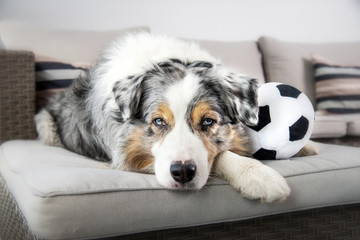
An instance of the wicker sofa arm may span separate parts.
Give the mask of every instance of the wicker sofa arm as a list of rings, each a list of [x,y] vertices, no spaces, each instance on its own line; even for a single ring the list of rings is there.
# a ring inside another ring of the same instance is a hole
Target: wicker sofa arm
[[[33,119],[35,112],[35,66],[34,55],[32,52],[20,51],[0,50],[0,144],[6,140],[15,139],[33,139],[36,137],[36,133]]]

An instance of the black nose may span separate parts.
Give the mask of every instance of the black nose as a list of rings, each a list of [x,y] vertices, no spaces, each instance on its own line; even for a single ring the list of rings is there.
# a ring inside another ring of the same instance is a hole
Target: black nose
[[[194,177],[196,173],[196,167],[195,163],[191,160],[187,160],[183,163],[182,161],[175,161],[171,164],[170,169],[171,174],[175,181],[185,184],[184,183],[190,182]]]

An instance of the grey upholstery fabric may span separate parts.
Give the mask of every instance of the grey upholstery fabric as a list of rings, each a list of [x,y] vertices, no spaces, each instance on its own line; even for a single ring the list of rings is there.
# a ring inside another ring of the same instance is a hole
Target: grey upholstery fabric
[[[266,82],[280,82],[289,84],[298,88],[306,93],[314,104],[315,98],[314,88],[313,69],[311,59],[312,54],[314,54],[327,58],[340,64],[349,65],[356,65],[360,63],[360,42],[338,43],[323,43],[319,44],[311,43],[298,43],[281,41],[274,38],[265,36],[260,38],[258,42],[260,50],[263,56],[265,75]]]
[[[338,43],[323,43],[319,44],[309,43],[298,43],[281,41],[271,37],[261,37],[258,42],[263,58],[265,76],[266,82],[282,82],[296,87],[307,94],[315,107],[315,88],[313,68],[311,58],[313,54],[324,57],[339,64],[350,65],[358,65],[360,62],[360,42]],[[313,138],[334,137],[341,137],[347,135],[356,136],[360,136],[360,131],[359,114],[338,115],[326,116],[320,116],[316,115],[315,121]]]
[[[36,59],[40,56],[55,60],[73,64],[91,64],[95,62],[99,55],[107,46],[107,45],[117,37],[122,36],[131,32],[138,32],[143,31],[150,32],[149,27],[143,26],[117,30],[107,31],[88,31],[66,30],[43,28],[28,24],[19,22],[7,21],[0,21],[0,27],[1,39],[5,49],[33,51]]]
[[[265,82],[261,60],[261,55],[258,49],[257,43],[254,41],[225,42],[217,41],[207,41],[203,40],[201,41],[197,41],[201,47],[208,51],[215,57],[219,59],[222,64],[230,69],[236,73],[240,74],[244,74],[257,79],[260,84],[266,83]]]
[[[324,111],[317,111],[315,117],[315,121],[312,136],[312,138],[337,138],[347,136],[345,135],[352,136],[360,136],[360,114],[331,114]]]
[[[320,155],[277,161],[265,161],[264,163],[279,171],[288,181],[292,190],[291,197],[281,204],[263,204],[245,199],[225,182],[219,179],[211,179],[203,189],[197,192],[181,192],[167,190],[158,185],[154,176],[109,169],[105,163],[93,161],[63,149],[45,146],[36,141],[12,141],[2,144],[0,151],[0,170],[2,174],[32,230],[37,237],[48,239],[72,239],[113,236],[130,233],[219,222],[223,221],[249,218],[283,212],[341,204],[360,202],[360,192],[357,187],[360,180],[360,148],[344,147],[320,144]]]

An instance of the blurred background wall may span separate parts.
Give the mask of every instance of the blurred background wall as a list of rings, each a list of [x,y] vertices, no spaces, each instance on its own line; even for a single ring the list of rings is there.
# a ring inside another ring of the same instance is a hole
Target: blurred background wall
[[[43,27],[67,29],[102,30],[119,29],[139,25],[145,25],[150,26],[153,32],[162,33],[185,38],[223,40],[256,40],[259,36],[267,35],[290,41],[309,42],[360,41],[360,0],[60,0],[0,0],[0,20],[13,20],[25,22]]]

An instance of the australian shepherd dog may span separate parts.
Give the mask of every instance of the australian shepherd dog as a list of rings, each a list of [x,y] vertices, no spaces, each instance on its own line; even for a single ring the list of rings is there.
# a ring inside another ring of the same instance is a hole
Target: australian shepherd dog
[[[90,70],[87,75],[74,80],[70,88],[55,96],[45,108],[36,115],[35,120],[40,140],[46,144],[63,147],[74,152],[97,160],[108,161],[113,168],[122,170],[155,174],[159,184],[168,189],[200,190],[205,184],[210,174],[222,177],[246,197],[267,202],[284,200],[290,193],[290,189],[282,176],[274,170],[253,159],[248,157],[248,138],[244,129],[244,125],[256,125],[258,110],[257,101],[257,83],[255,79],[231,72],[216,59],[193,43],[164,36],[159,36],[146,33],[139,33],[121,38],[111,44],[99,60]]]

